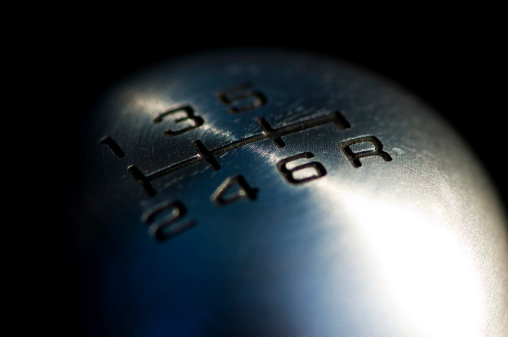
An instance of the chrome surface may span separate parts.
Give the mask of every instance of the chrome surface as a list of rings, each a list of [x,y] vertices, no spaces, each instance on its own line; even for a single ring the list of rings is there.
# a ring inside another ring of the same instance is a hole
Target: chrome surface
[[[216,52],[179,59],[139,72],[106,93],[83,126],[81,171],[76,173],[73,197],[68,208],[74,219],[69,235],[78,284],[80,330],[84,335],[141,336],[508,336],[508,243],[503,211],[481,166],[453,129],[422,102],[387,80],[338,61],[311,54],[281,50]]]

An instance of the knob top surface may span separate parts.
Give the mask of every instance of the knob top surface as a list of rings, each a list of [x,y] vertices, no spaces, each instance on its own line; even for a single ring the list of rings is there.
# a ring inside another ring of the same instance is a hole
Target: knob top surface
[[[75,174],[75,195],[68,201],[74,224],[69,233],[70,250],[76,261],[83,330],[96,334],[146,335],[281,336],[385,336],[501,336],[508,331],[508,251],[504,217],[495,193],[481,166],[456,132],[425,104],[389,81],[354,66],[313,54],[284,50],[230,50],[186,57],[150,68],[127,78],[104,95],[83,125],[80,171]]]

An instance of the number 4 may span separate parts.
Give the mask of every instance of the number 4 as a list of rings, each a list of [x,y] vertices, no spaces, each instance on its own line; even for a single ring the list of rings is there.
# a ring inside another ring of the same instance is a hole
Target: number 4
[[[257,195],[258,189],[254,188],[251,188],[245,179],[242,175],[238,175],[233,177],[229,177],[222,183],[219,186],[213,193],[211,196],[211,200],[219,206],[221,206],[232,203],[238,200],[246,198],[250,200],[255,200]]]

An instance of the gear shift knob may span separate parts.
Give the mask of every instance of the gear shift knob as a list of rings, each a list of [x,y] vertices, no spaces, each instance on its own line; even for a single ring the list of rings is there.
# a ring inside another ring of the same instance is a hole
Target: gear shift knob
[[[72,224],[67,234],[75,269],[81,334],[90,336],[508,336],[508,249],[504,215],[492,186],[477,160],[451,127],[415,97],[387,81],[356,67],[313,54],[275,50],[216,51],[177,60],[139,72],[110,90],[88,116],[81,135],[82,157],[68,208]]]

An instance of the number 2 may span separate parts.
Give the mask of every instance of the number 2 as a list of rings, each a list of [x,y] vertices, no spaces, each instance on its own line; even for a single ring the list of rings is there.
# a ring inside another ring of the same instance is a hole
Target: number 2
[[[190,228],[195,225],[195,221],[190,221],[183,223],[178,223],[178,220],[184,216],[186,212],[185,206],[179,201],[172,202],[166,201],[145,212],[142,216],[142,220],[149,225],[148,230],[151,235],[158,241],[165,241]],[[156,221],[157,217],[160,220]]]

